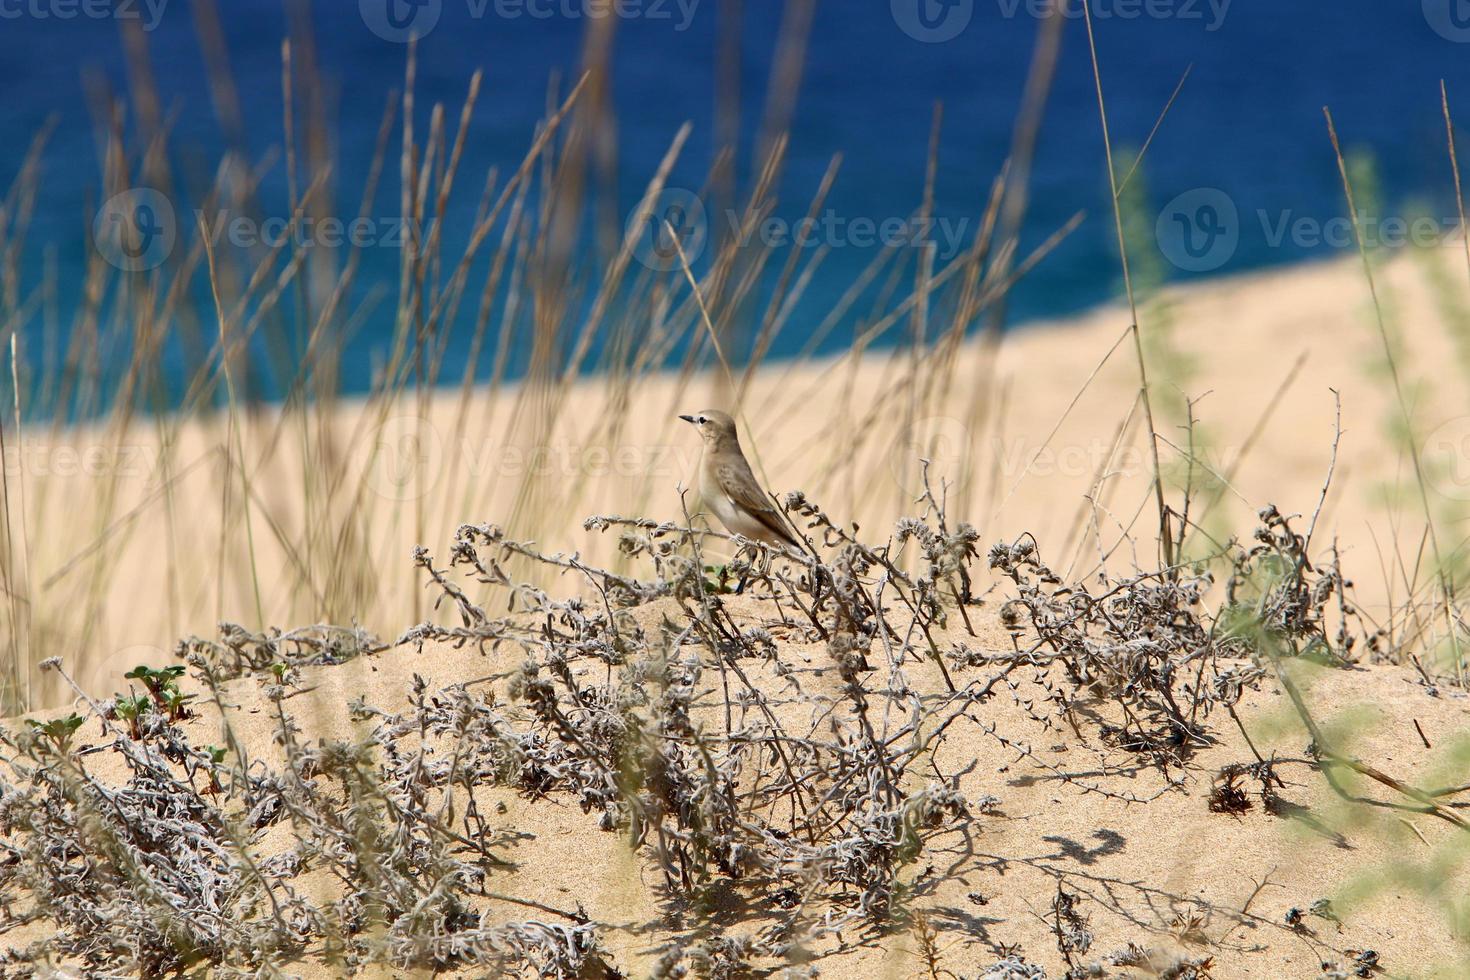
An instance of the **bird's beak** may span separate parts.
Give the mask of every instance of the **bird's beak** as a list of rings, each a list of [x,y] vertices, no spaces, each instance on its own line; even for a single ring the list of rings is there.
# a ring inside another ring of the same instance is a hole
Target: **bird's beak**
[[[689,415],[680,415],[679,418],[684,421],[692,424],[696,421],[694,417]]]

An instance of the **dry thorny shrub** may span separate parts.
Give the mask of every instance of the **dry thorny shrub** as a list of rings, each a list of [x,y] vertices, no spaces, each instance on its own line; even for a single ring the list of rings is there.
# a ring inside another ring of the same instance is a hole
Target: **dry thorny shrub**
[[[1220,610],[1210,610],[1207,600],[1215,583],[1208,560],[1115,577],[1102,573],[1089,583],[1065,582],[1043,562],[1037,543],[1029,536],[990,549],[989,565],[1013,581],[1017,595],[1001,608],[1001,618],[1014,635],[1016,654],[1035,665],[1060,667],[1066,683],[1057,688],[1054,699],[1070,722],[1070,707],[1080,701],[1111,705],[1114,710],[1101,733],[1118,747],[1152,756],[1162,768],[1186,759],[1190,751],[1213,741],[1206,723],[1215,709],[1233,714],[1244,688],[1263,678],[1271,664],[1264,652],[1306,657],[1336,666],[1351,664],[1362,623],[1350,599],[1351,583],[1343,578],[1334,553],[1332,563],[1317,569],[1306,556],[1308,543],[1273,506],[1265,508],[1250,548],[1231,543],[1220,555],[1231,567]],[[1380,654],[1381,634],[1373,634],[1366,646]],[[1334,614],[1338,627],[1328,628]]]
[[[809,550],[802,560],[761,555],[718,570],[704,564],[706,535],[683,525],[607,517],[588,520],[588,529],[619,533],[623,555],[652,569],[648,579],[590,567],[575,556],[543,554],[486,524],[459,528],[446,566],[420,548],[414,559],[459,625],[420,624],[390,646],[442,643],[514,652],[520,666],[487,687],[469,683],[433,690],[416,676],[407,710],[392,713],[355,701],[352,714],[372,730],[356,742],[315,740],[299,730],[286,704],[298,669],[391,649],[359,631],[321,627],[261,635],[226,625],[218,642],[191,639],[179,647],[205,700],[221,704],[221,683],[244,674],[266,685],[285,765],[249,758],[227,729],[225,747],[191,745],[176,716],[146,711],[146,724],[120,724],[122,698],[86,704],[104,739],[78,750],[65,730],[33,728],[3,734],[8,772],[0,783],[0,929],[44,917],[59,928],[4,971],[21,976],[42,961],[82,964],[91,975],[215,965],[224,974],[273,975],[293,957],[318,957],[346,971],[373,961],[407,969],[480,965],[544,977],[616,975],[589,916],[498,894],[493,879],[506,865],[486,787],[574,798],[605,830],[622,833],[661,868],[671,940],[656,963],[659,976],[742,976],[756,960],[786,962],[797,973],[820,938],[880,929],[901,916],[916,884],[904,874],[934,836],[960,828],[995,800],[968,800],[931,764],[935,743],[961,718],[984,727],[973,706],[1004,689],[1011,671],[1033,668],[1054,693],[1054,717],[1075,726],[1079,702],[1112,704],[1106,738],[1168,771],[1211,736],[1208,721],[1262,674],[1250,630],[1264,631],[1331,660],[1350,656],[1347,626],[1329,638],[1323,609],[1345,586],[1335,569],[1313,571],[1285,520],[1271,510],[1254,550],[1236,549],[1226,616],[1206,612],[1204,573],[1173,567],[1092,585],[1062,584],[1031,539],[990,549],[988,563],[1013,581],[1018,594],[1002,609],[1015,649],[978,653],[952,637],[971,635],[976,531],[951,525],[935,495],[925,493],[920,517],[901,521],[885,545],[866,545],[798,493],[784,501]],[[724,935],[704,917],[714,888],[738,888],[759,903],[768,925],[750,936]],[[842,695],[815,692],[772,633],[825,646]],[[1075,897],[1059,884],[1053,910],[1058,945],[1069,961],[1092,942]],[[511,570],[527,563],[555,566],[587,583],[583,595],[562,599],[517,581]],[[776,609],[770,620],[738,622],[725,599],[734,578]],[[274,826],[290,827],[290,847],[258,859],[260,839]],[[994,965],[984,977],[1043,976],[1013,956]],[[931,662],[944,683],[922,691],[909,680],[916,662]],[[101,779],[91,759],[104,752],[122,759],[126,777]],[[477,588],[508,601],[508,614],[495,618],[470,596]],[[504,921],[506,907],[539,909],[547,920]],[[659,600],[656,627],[631,611]],[[306,875],[335,883],[329,894],[300,884]]]

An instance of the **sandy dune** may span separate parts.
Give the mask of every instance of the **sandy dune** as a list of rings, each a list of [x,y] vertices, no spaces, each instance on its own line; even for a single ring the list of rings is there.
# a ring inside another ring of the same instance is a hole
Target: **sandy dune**
[[[681,521],[698,440],[673,416],[720,399],[719,375],[587,378],[565,396],[533,388],[339,406],[327,415],[251,414],[237,438],[223,416],[214,425],[137,422],[126,432],[29,433],[19,449],[29,527],[49,529],[28,541],[33,657],[59,652],[84,689],[101,699],[123,688],[122,673],[141,662],[166,663],[180,635],[212,635],[220,619],[254,628],[326,622],[360,626],[390,640],[437,612],[410,555],[418,543],[441,560],[459,523],[501,523],[517,538],[620,568],[615,535],[583,530],[582,518],[599,513]],[[942,968],[968,977],[1013,954],[1060,976],[1066,968],[1049,920],[1059,881],[1078,900],[1093,938],[1084,963],[1136,946],[1143,952],[1109,976],[1185,976],[1179,964],[1212,962],[1212,977],[1313,978],[1372,949],[1387,976],[1464,976],[1463,832],[1364,780],[1344,788],[1368,802],[1346,803],[1307,761],[1307,737],[1271,676],[1246,692],[1239,714],[1252,743],[1227,719],[1215,718],[1218,741],[1175,770],[1134,766],[1097,738],[1094,717],[1069,730],[1043,710],[1049,679],[1018,675],[941,739],[930,761],[973,808],[963,830],[941,836],[905,880],[911,908],[931,930]],[[1396,259],[1377,269],[1394,355],[1390,371],[1359,263],[1352,258],[1173,291],[1144,310],[1156,412],[1174,508],[1192,488],[1190,554],[1248,532],[1267,503],[1316,524],[1311,550],[1319,565],[1334,541],[1369,622],[1397,636],[1423,627],[1437,561],[1459,561],[1470,482],[1470,415],[1464,414],[1462,320],[1441,283],[1465,270],[1449,252]],[[919,456],[947,491],[949,513],[978,527],[981,547],[1031,532],[1050,565],[1070,579],[1149,566],[1156,557],[1133,550],[1156,535],[1148,455],[1127,313],[1111,307],[1065,323],[1030,325],[993,348],[978,339],[960,350],[950,385],[913,397],[914,363],[881,351],[795,366],[768,364],[753,380],[741,418],[758,470],[773,490],[800,489],[878,541],[921,489]],[[584,907],[619,968],[644,976],[683,923],[650,861],[564,796],[537,798],[481,786],[512,866],[498,873],[495,890],[553,912]],[[1469,705],[1458,689],[1429,690],[1409,665],[1302,672],[1323,727],[1351,734],[1355,756],[1425,787],[1463,784],[1460,749]],[[405,709],[412,680],[493,690],[517,664],[511,655],[409,642],[343,665],[302,670],[286,702],[307,740],[367,734],[354,700],[390,713]],[[823,975],[926,976],[913,919],[904,929],[827,936],[811,951]],[[842,693],[823,648],[783,632],[756,598],[723,598],[739,623],[774,631],[783,663],[816,692]],[[281,754],[264,675],[228,687],[226,719],[252,757],[277,765]],[[1222,767],[1253,762],[1252,744],[1284,777],[1270,804],[1248,777],[1244,813],[1212,812],[1209,796]],[[718,895],[724,935],[752,934],[776,921],[761,897],[729,884]],[[944,638],[990,654],[1013,649],[994,600],[975,612],[977,636]],[[224,719],[207,708],[184,726],[196,742],[216,741]],[[526,906],[476,897],[488,921],[522,918]],[[9,930],[1,942],[16,950],[47,932],[44,920]],[[748,668],[768,694],[788,683],[773,661]],[[918,691],[937,694],[940,681],[927,663],[905,667]],[[557,596],[585,587],[578,575],[540,575]],[[260,858],[291,845],[283,825],[257,843]],[[652,631],[669,610],[662,599],[634,613]],[[48,675],[35,678],[51,703],[75,703]],[[105,751],[89,758],[101,775],[121,768]],[[289,972],[330,974],[308,961]],[[223,459],[252,460],[244,475]]]
[[[223,415],[213,424],[136,421],[124,432],[27,433],[11,493],[27,505],[30,599],[17,612],[35,631],[33,645],[76,650],[90,685],[104,689],[140,660],[166,660],[175,637],[212,634],[221,619],[248,626],[354,621],[388,636],[427,614],[408,557],[416,544],[441,550],[462,521],[497,523],[545,548],[603,557],[607,543],[581,531],[581,519],[596,512],[679,519],[678,487],[691,485],[699,441],[674,415],[721,399],[719,373],[589,379],[575,385],[550,423],[554,392],[532,388],[394,400],[344,404],[324,416],[261,411],[242,420],[247,476],[224,464],[234,439]],[[1248,528],[1260,506],[1311,516],[1329,469],[1341,409],[1336,474],[1313,542],[1339,542],[1364,607],[1380,619],[1433,578],[1435,545],[1446,563],[1459,553],[1470,490],[1470,417],[1464,410],[1462,316],[1440,300],[1465,274],[1461,255],[1447,250],[1395,259],[1378,273],[1428,495],[1422,499],[1360,264],[1354,257],[1172,291],[1143,310],[1145,342],[1190,352],[1187,362],[1151,353],[1154,408],[1170,480],[1196,489],[1194,554]],[[950,506],[992,542],[1032,531],[1054,564],[1080,574],[1104,556],[1114,565],[1132,560],[1123,533],[1157,530],[1127,311],[1107,307],[1069,322],[1028,326],[1006,336],[995,356],[978,340],[960,351],[950,387],[911,399],[909,358],[879,351],[793,366],[770,363],[754,377],[741,417],[759,469],[772,490],[803,489],[833,513],[878,529],[905,511],[919,486],[919,455],[932,459],[934,476],[952,481]],[[1182,405],[1193,399],[1195,467],[1173,448],[1192,444]],[[1424,535],[1426,502],[1438,525],[1433,542]]]
[[[1282,781],[1269,813],[1254,779],[1241,780],[1250,808],[1239,814],[1211,812],[1212,777],[1224,766],[1254,761],[1241,733],[1221,717],[1217,743],[1167,775],[1104,744],[1086,718],[1082,738],[1038,713],[1050,687],[1022,673],[946,733],[925,770],[952,779],[972,811],[960,830],[939,835],[916,865],[903,870],[907,910],[932,926],[941,968],[974,977],[1010,955],[1062,977],[1066,969],[1049,916],[1059,886],[1076,898],[1093,942],[1074,962],[1103,964],[1113,977],[1186,976],[1167,969],[1210,962],[1212,977],[1318,978],[1324,963],[1354,966],[1363,950],[1375,951],[1386,977],[1461,977],[1467,963],[1462,938],[1445,916],[1466,886],[1463,831],[1432,817],[1399,809],[1394,795],[1363,779],[1346,785],[1370,803],[1352,806],[1334,794],[1303,756],[1306,737],[1274,680],[1246,693],[1238,712],[1258,751],[1279,762]],[[699,919],[687,903],[668,894],[646,848],[635,853],[622,833],[602,831],[567,793],[536,797],[505,788],[481,787],[475,797],[493,821],[498,849],[513,865],[490,876],[490,890],[515,902],[470,896],[490,922],[535,918],[558,923],[584,909],[616,965],[630,976],[647,976],[667,943],[681,936]],[[1445,780],[1446,746],[1462,742],[1470,706],[1462,694],[1431,696],[1410,669],[1320,670],[1299,665],[1294,678],[1309,691],[1318,720],[1327,729],[1351,727],[1354,749],[1365,762],[1426,785]],[[468,682],[477,693],[503,692],[519,657],[431,644],[410,645],[339,666],[303,669],[284,703],[305,742],[361,738],[377,723],[347,709],[356,700],[390,715],[407,709],[411,679],[422,677],[429,691]],[[888,930],[856,927],[808,947],[823,976],[912,977],[928,975],[911,922]],[[283,763],[267,674],[229,684],[224,719],[207,706],[183,728],[198,743],[218,742],[225,722],[259,767]],[[785,637],[768,602],[731,597],[721,600],[741,624],[769,626],[781,641],[779,659],[809,692],[841,698],[842,686],[823,647]],[[782,909],[761,891],[728,882],[716,884],[715,935],[749,936],[780,921]],[[993,654],[1011,649],[1006,631],[987,610],[976,616],[977,637],[949,634],[942,641]],[[288,822],[262,836],[253,855],[263,863],[295,843]],[[747,661],[751,678],[780,703],[790,674]],[[933,696],[943,689],[933,666],[913,663],[905,669],[916,688]],[[16,950],[51,931],[44,921],[8,932],[0,942]],[[701,724],[718,730],[718,674],[710,670]],[[664,599],[636,610],[636,619],[651,630],[676,608]],[[104,751],[86,762],[94,776],[121,778],[118,758]],[[333,970],[309,961],[276,964],[291,975],[331,977]],[[318,877],[300,887],[330,899],[336,886]],[[801,730],[804,705],[777,708]],[[587,685],[602,682],[601,667],[576,668]],[[1131,945],[1148,955],[1119,960]],[[1413,727],[1415,721],[1435,749],[1426,748]]]

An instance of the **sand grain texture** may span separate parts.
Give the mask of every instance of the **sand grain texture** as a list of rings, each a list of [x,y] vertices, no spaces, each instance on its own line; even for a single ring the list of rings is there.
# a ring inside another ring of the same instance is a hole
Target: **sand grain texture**
[[[814,964],[824,976],[925,977],[912,924],[919,914],[935,929],[942,968],[973,977],[1011,951],[1059,976],[1066,970],[1047,916],[1059,885],[1077,898],[1095,941],[1077,963],[1092,963],[1133,943],[1167,963],[1170,956],[1213,958],[1213,977],[1316,978],[1324,961],[1343,961],[1350,950],[1376,950],[1387,976],[1459,976],[1469,961],[1443,905],[1408,885],[1415,875],[1445,873],[1438,890],[1453,907],[1470,882],[1461,863],[1465,833],[1437,819],[1385,805],[1350,806],[1335,795],[1312,765],[1282,763],[1281,816],[1267,813],[1250,780],[1251,810],[1239,815],[1210,812],[1211,777],[1226,764],[1252,762],[1250,748],[1226,718],[1214,726],[1220,741],[1169,773],[1173,788],[1144,759],[1109,746],[1099,737],[1086,703],[1078,707],[1083,740],[1057,719],[1037,718],[1050,690],[1043,673],[1023,670],[941,739],[925,772],[952,777],[975,810],[959,831],[943,833],[902,876],[911,890],[902,919],[883,928],[853,928],[811,945]],[[630,850],[625,833],[604,831],[564,792],[536,799],[503,787],[476,790],[512,867],[490,873],[488,890],[532,904],[472,898],[492,922],[549,917],[536,907],[586,911],[617,966],[631,976],[647,976],[663,943],[691,935],[695,917],[687,902],[668,894],[646,851]],[[1470,702],[1458,694],[1429,695],[1412,670],[1384,666],[1341,670],[1296,666],[1321,724],[1329,730],[1351,731],[1355,755],[1406,780],[1437,784],[1440,754],[1423,749],[1413,719],[1436,746],[1464,737]],[[432,690],[515,670],[518,656],[429,644],[399,648],[337,666],[303,668],[283,703],[306,740],[355,741],[372,729],[347,709],[357,699],[388,714],[404,710],[416,675]],[[1303,760],[1307,737],[1273,679],[1246,693],[1238,711],[1258,750],[1272,758]],[[225,688],[228,724],[256,761],[277,767],[282,761],[274,709],[264,693],[271,677],[245,677]],[[777,923],[780,912],[760,890],[726,881],[715,885],[712,912],[694,934],[743,935]],[[842,686],[823,645],[787,641],[778,654],[811,693],[842,697]],[[974,650],[1007,651],[1011,641],[990,610],[973,613],[979,637],[945,636]],[[727,596],[735,622],[780,630],[767,602]],[[719,674],[709,669],[698,723],[719,728]],[[1326,897],[1340,913],[1341,923],[1307,914],[1300,928],[1287,927],[1285,914]],[[220,719],[207,707],[184,727],[197,742],[219,742]],[[916,689],[937,696],[942,681],[930,665],[911,661],[904,669]],[[254,851],[258,860],[291,844],[290,827],[283,823],[265,833]],[[769,664],[745,661],[747,673],[768,694],[785,686]],[[667,599],[635,610],[639,622],[651,628],[674,609]],[[1349,780],[1355,792],[1390,805],[1402,802],[1376,784]],[[333,969],[308,961],[279,965],[288,974],[331,977]],[[777,709],[796,731],[811,707],[792,703]],[[87,761],[93,774],[120,773],[105,752]],[[575,669],[588,685],[604,682],[605,669],[589,664]],[[1106,977],[1151,976],[1144,968],[1109,967]],[[35,924],[4,938],[8,946],[39,935]],[[471,685],[481,692],[505,682],[478,680]]]

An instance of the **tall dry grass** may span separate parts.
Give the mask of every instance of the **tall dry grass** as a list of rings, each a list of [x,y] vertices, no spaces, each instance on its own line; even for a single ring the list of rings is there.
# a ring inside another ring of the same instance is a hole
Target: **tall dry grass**
[[[461,521],[491,519],[547,546],[579,548],[578,519],[593,510],[673,514],[694,451],[673,419],[694,402],[730,404],[745,427],[801,426],[804,483],[865,522],[896,516],[911,496],[905,480],[865,480],[864,468],[936,447],[947,415],[978,431],[992,405],[986,356],[977,377],[958,374],[962,342],[974,324],[1000,308],[1009,286],[1077,225],[1075,219],[1030,255],[1017,253],[1025,165],[997,176],[965,252],[943,264],[930,245],[885,245],[833,309],[813,312],[800,303],[829,248],[769,245],[753,232],[782,194],[788,132],[813,4],[792,2],[777,51],[749,188],[736,187],[737,149],[730,129],[701,190],[733,202],[742,233],[716,233],[703,258],[660,266],[639,261],[640,234],[659,234],[670,173],[689,146],[691,127],[677,129],[629,224],[619,215],[604,164],[611,123],[609,21],[593,20],[579,77],[549,86],[545,116],[519,164],[507,173],[462,173],[482,86],[477,73],[459,106],[418,104],[416,50],[407,47],[402,90],[385,108],[374,161],[362,189],[338,187],[313,40],[303,17],[281,49],[282,131],[274,160],[245,157],[235,90],[212,1],[194,11],[225,145],[206,187],[175,171],[164,94],[153,89],[147,34],[125,31],[132,84],[127,93],[95,92],[101,201],[147,187],[175,202],[177,241],[164,263],[146,271],[120,271],[94,246],[83,283],[22,283],[21,258],[29,218],[45,198],[42,132],[5,197],[2,302],[12,348],[6,396],[6,532],[0,559],[5,595],[6,710],[52,699],[30,664],[59,649],[100,689],[141,660],[163,658],[172,639],[233,620],[256,630],[283,623],[337,622],[391,631],[428,613],[403,558],[417,542],[447,540]],[[396,282],[363,282],[363,247],[303,248],[297,232],[325,218],[375,218],[372,203],[396,171],[403,239]],[[245,248],[217,234],[221,215],[271,216],[260,186],[269,167],[284,167],[289,202],[282,242]],[[394,332],[371,378],[344,377],[343,354],[373,311],[392,307]],[[812,391],[775,380],[807,376],[822,338],[856,323],[849,352],[823,366],[833,384],[820,420],[808,410]],[[915,215],[932,214],[943,114],[936,109],[931,145],[914,149],[914,173],[927,175]],[[804,331],[803,355],[784,365],[765,364],[781,336]],[[80,287],[81,300],[69,325],[46,315],[57,292]],[[1043,90],[1055,63],[1052,37],[1039,48],[1032,86]],[[445,219],[473,212],[473,231],[451,251]],[[1031,144],[1044,100],[1030,99],[1016,139]],[[840,157],[809,196],[815,216],[840,173]],[[979,499],[976,473],[949,490],[955,506]],[[723,86],[721,118],[739,118],[734,87]]]
[[[107,696],[139,662],[166,662],[173,639],[235,621],[252,633],[321,622],[389,635],[436,614],[411,555],[416,544],[451,542],[462,523],[502,525],[517,540],[619,569],[615,539],[582,533],[583,516],[680,517],[696,448],[674,421],[679,410],[720,403],[739,417],[763,477],[800,469],[802,490],[845,521],[880,529],[910,509],[922,464],[1006,430],[1009,396],[1000,367],[1007,290],[1081,223],[1078,215],[1027,254],[1019,250],[1033,149],[1058,55],[1059,17],[1041,31],[1008,166],[977,194],[974,239],[950,262],[928,247],[884,246],[830,310],[802,304],[829,247],[775,247],[753,233],[787,191],[788,132],[813,0],[791,0],[754,159],[738,167],[736,84],[721,84],[719,151],[699,190],[739,214],[739,229],[716,228],[702,257],[686,254],[666,206],[671,176],[694,135],[678,127],[626,223],[611,190],[611,21],[593,21],[577,78],[550,83],[544,117],[522,159],[506,173],[461,172],[482,92],[480,75],[467,79],[459,106],[417,104],[417,51],[407,47],[402,92],[387,104],[366,186],[338,188],[312,38],[302,21],[282,47],[282,134],[279,161],[246,159],[213,0],[200,0],[195,10],[226,147],[202,189],[173,171],[163,97],[149,83],[147,35],[126,36],[134,83],[127,96],[97,93],[101,202],[141,186],[199,206],[200,222],[180,220],[168,260],[148,271],[124,272],[94,249],[81,284],[25,283],[21,271],[29,221],[43,197],[44,130],[29,151],[0,211],[0,309],[7,327],[8,370],[1,372],[4,534],[0,543],[5,713],[55,702],[65,693],[32,666],[61,654],[83,688]],[[1057,582],[1093,582],[1112,560],[1201,583],[1231,524],[1206,522],[1235,492],[1231,482],[1301,365],[1291,366],[1276,397],[1249,406],[1250,434],[1221,471],[1202,455],[1189,392],[1159,392],[1161,377],[1182,384],[1136,284],[1126,194],[1147,155],[1117,152],[1107,116],[1106,76],[1086,25],[1129,322],[1078,393],[1048,409],[1051,441],[1110,357],[1131,350],[1136,383],[1060,548]],[[1363,246],[1373,339],[1380,343],[1417,523],[1393,529],[1383,561],[1391,602],[1362,632],[1421,671],[1426,687],[1448,678],[1463,685],[1459,513],[1434,501],[1402,341],[1379,294],[1376,258]],[[396,178],[404,239],[395,282],[363,282],[363,248],[239,247],[210,234],[219,214],[266,215],[261,176],[277,164],[287,173],[289,231],[326,217],[371,217],[380,186]],[[1337,443],[1315,512],[1294,524],[1273,509],[1265,544],[1249,560],[1273,611],[1326,600],[1305,578],[1337,461]],[[1252,640],[1305,719],[1319,770],[1358,774],[1409,799],[1408,812],[1455,818],[1462,780],[1439,792],[1406,785],[1354,758],[1352,740],[1319,732],[1293,673],[1305,657]],[[1031,463],[1018,472],[964,465],[944,474],[942,508],[992,535],[984,519],[1017,493]],[[391,308],[394,332],[370,378],[345,377],[344,352],[376,309]],[[918,219],[932,216],[946,120],[936,106],[928,145],[914,147]],[[1112,480],[1119,448],[1142,444],[1147,464],[1139,482]],[[518,581],[537,582],[582,564],[551,559],[514,569]],[[808,195],[807,214],[819,215],[841,172],[839,157]],[[70,324],[56,322],[55,296],[78,286],[82,300]],[[781,364],[766,361],[786,333],[801,334],[801,356]],[[823,338],[852,327],[852,341],[841,356],[818,357]],[[1172,705],[1171,674],[1154,667],[1140,675],[1162,684],[1150,704]],[[1332,131],[1349,212],[1359,188]],[[467,241],[445,241],[448,217],[474,214]],[[1033,594],[1037,619],[1076,596]],[[1448,91],[1442,95],[1457,195],[1459,174]],[[1461,330],[1464,310],[1446,299],[1446,325]],[[649,240],[661,242],[660,263],[639,259]],[[1160,110],[1158,130],[1184,87],[1183,79]],[[1463,767],[1463,750],[1450,746],[1445,768]],[[1347,593],[1333,554],[1330,588]]]
[[[1079,213],[1030,251],[1020,250],[1032,158],[1058,58],[1062,18],[1042,24],[1006,167],[975,194],[974,235],[949,262],[923,243],[884,245],[829,310],[805,301],[832,243],[771,244],[754,232],[784,198],[803,194],[808,216],[821,214],[842,171],[838,156],[814,187],[793,187],[785,175],[790,123],[811,22],[811,0],[790,3],[752,160],[740,159],[738,84],[720,83],[715,161],[695,191],[738,215],[738,229],[713,221],[701,257],[671,247],[670,177],[696,135],[677,127],[632,214],[621,213],[614,193],[611,20],[591,20],[578,76],[549,83],[544,117],[522,158],[505,172],[467,173],[463,163],[483,94],[476,74],[458,105],[419,104],[416,51],[406,46],[402,90],[385,104],[374,158],[363,187],[340,187],[309,19],[297,17],[283,46],[280,150],[260,160],[245,156],[235,89],[212,0],[193,8],[224,146],[204,184],[174,171],[165,97],[150,84],[148,35],[128,30],[129,93],[93,93],[101,170],[96,201],[146,186],[177,202],[177,244],[157,269],[123,272],[94,247],[81,284],[24,280],[28,223],[43,199],[48,129],[38,133],[4,198],[0,287],[9,362],[0,373],[5,522],[0,547],[5,710],[59,698],[30,667],[60,650],[87,684],[104,692],[141,661],[167,661],[174,639],[235,621],[253,630],[309,623],[355,624],[388,635],[431,614],[406,557],[416,544],[448,541],[462,522],[492,521],[548,549],[609,549],[578,530],[590,512],[666,517],[680,514],[697,447],[674,416],[709,403],[733,408],[766,484],[777,490],[795,472],[807,493],[864,527],[884,526],[913,501],[920,458],[949,461],[947,504],[981,527],[1020,492],[1032,463],[1013,468],[976,450],[1006,434],[1016,393],[1001,368],[1008,289],[1083,223]],[[1163,559],[1206,556],[1241,522],[1233,479],[1299,372],[1296,362],[1224,466],[1207,458],[1188,385],[1158,327],[1167,310],[1136,294],[1140,247],[1126,232],[1153,138],[1188,87],[1179,79],[1137,152],[1118,150],[1107,122],[1106,68],[1089,42],[1130,325],[1074,394],[1045,409],[1043,450],[1073,419],[1086,391],[1111,358],[1131,355],[1139,381],[1077,503],[1064,546],[1079,569],[1133,540],[1145,490]],[[1395,527],[1385,550],[1386,628],[1438,637],[1458,674],[1456,513],[1424,504],[1425,555],[1404,549],[1415,528]],[[373,203],[395,183],[403,238],[395,282],[364,279],[365,245],[303,248],[292,232],[326,218],[381,218]],[[240,246],[216,234],[221,215],[271,216],[261,182],[276,167],[287,176],[284,244]],[[947,121],[936,106],[928,144],[912,148],[916,199],[909,217],[931,217]],[[344,354],[371,317],[388,310],[395,328],[370,377],[346,377]],[[1115,480],[1117,453],[1141,445],[1148,461],[1140,483]],[[69,289],[82,297],[71,322],[58,322],[56,296]],[[845,353],[818,357],[826,340],[851,330]],[[474,220],[462,241],[444,231],[465,214]],[[779,346],[800,346],[795,359],[768,362]],[[660,238],[659,262],[647,262],[650,235]]]

